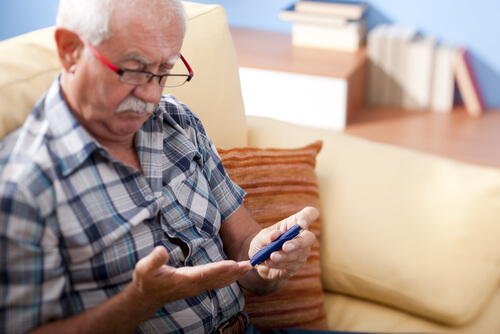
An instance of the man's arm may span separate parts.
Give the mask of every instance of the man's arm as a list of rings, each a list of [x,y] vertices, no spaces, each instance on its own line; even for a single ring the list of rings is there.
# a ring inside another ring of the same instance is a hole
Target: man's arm
[[[53,321],[36,328],[28,333],[118,333],[132,333],[139,323],[145,319],[146,312],[141,310],[137,303],[133,298],[133,290],[128,286],[125,291],[117,295],[103,303],[91,309],[69,318]]]
[[[241,278],[252,268],[247,262],[238,263],[233,261],[225,261],[192,267],[173,268],[164,264],[168,261],[168,252],[164,247],[158,246],[147,256],[138,262],[135,269],[132,283],[127,286],[125,290],[107,301],[89,310],[70,318],[48,323],[30,332],[31,333],[131,333],[143,321],[153,314],[164,305],[173,301],[194,296],[204,291],[225,287]]]
[[[250,273],[238,281],[247,290],[255,294],[262,295],[268,294],[278,291],[286,284],[287,280],[297,272],[306,261],[311,247],[315,241],[315,235],[307,229],[310,224],[316,220],[319,214],[315,208],[308,207],[284,220],[264,229],[253,219],[248,211],[242,206],[222,224],[220,234],[224,245],[224,249],[229,258],[236,261],[247,261],[257,252],[276,239],[284,232],[296,224],[300,224],[303,230],[298,237],[285,243],[280,251],[272,253],[270,259],[254,268]]]

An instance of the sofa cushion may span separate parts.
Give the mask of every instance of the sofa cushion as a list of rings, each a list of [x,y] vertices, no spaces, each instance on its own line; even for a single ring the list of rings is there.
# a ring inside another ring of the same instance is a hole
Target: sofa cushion
[[[498,310],[500,310],[500,288],[496,288],[492,296],[478,316],[475,320],[462,326],[456,326],[452,327],[416,316],[413,314],[381,304],[345,295],[326,292],[324,298],[325,308],[328,313],[328,321],[331,329],[336,331],[357,332],[382,333],[431,333],[464,334],[487,333],[500,333],[500,320],[498,317]]]
[[[474,165],[428,155],[396,147],[342,135],[331,148],[336,152],[330,167],[334,188],[330,220],[322,226],[322,266],[324,287],[331,291],[352,295],[393,306],[450,325],[460,325],[472,320],[487,301],[498,284],[500,273],[500,173],[498,169]]]
[[[263,227],[269,226],[299,211],[306,206],[313,206],[319,209],[319,195],[316,177],[314,170],[316,157],[322,146],[321,142],[317,142],[308,146],[296,149],[273,149],[239,148],[228,150],[219,150],[224,165],[232,179],[246,191],[245,206]],[[328,329],[323,304],[323,292],[320,280],[319,247],[317,242],[312,249],[306,263],[300,271],[290,279],[283,290],[271,296],[259,297],[246,292],[246,311],[250,316],[253,326],[259,330],[270,328],[276,329],[289,327],[319,329]],[[319,240],[320,230],[320,220],[319,219],[310,226],[310,230],[314,232]]]
[[[183,46],[181,51],[194,70],[195,76],[189,83],[177,88],[166,88],[165,94],[171,93],[193,110],[200,118],[214,143],[220,147],[243,146],[247,144],[245,115],[240,85],[237,59],[227,22],[225,10],[219,6],[183,2],[187,16],[187,30]],[[50,27],[0,42],[0,140],[8,133],[22,124],[36,102],[48,89],[53,80],[58,74],[61,68],[54,39],[54,28]]]
[[[0,140],[7,134],[22,124],[36,102],[48,89],[53,80],[59,73],[61,66],[56,54],[54,38],[54,28],[47,28],[0,42]]]
[[[194,77],[190,82],[180,87],[166,89],[165,93],[171,93],[180,101],[184,102],[202,121],[207,132],[217,147],[227,148],[247,146],[247,134],[245,113],[239,77],[239,71],[238,60],[230,32],[224,8],[217,5],[206,5],[183,1],[188,16],[186,36],[181,51],[193,69]],[[179,61],[176,66],[182,66]]]

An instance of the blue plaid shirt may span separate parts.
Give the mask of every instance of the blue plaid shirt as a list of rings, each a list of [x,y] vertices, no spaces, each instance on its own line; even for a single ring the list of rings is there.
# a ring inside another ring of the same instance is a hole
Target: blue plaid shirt
[[[136,263],[159,245],[166,246],[170,255],[169,266],[192,266],[226,259],[219,233],[220,226],[243,202],[244,192],[228,178],[213,144],[207,136],[198,118],[184,105],[171,96],[164,96],[156,110],[134,138],[144,173],[113,159],[104,148],[79,125],[61,96],[59,80],[55,80],[50,89],[33,110],[23,127],[6,138],[0,145],[0,333],[21,333],[48,321],[68,317],[100,304],[121,291],[130,283]],[[166,305],[136,330],[140,333],[193,332],[209,332],[219,323],[243,309],[244,299],[238,283]],[[186,258],[181,248],[168,239],[179,238],[190,248]]]

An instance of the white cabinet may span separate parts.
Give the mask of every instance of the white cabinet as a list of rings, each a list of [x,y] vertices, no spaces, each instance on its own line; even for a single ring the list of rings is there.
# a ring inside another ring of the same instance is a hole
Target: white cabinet
[[[233,27],[231,29],[240,65],[240,80],[247,115],[264,116],[302,125],[338,130],[343,130],[352,115],[363,105],[366,79],[367,58],[364,49],[356,53],[341,52],[292,46],[289,34],[246,29]]]

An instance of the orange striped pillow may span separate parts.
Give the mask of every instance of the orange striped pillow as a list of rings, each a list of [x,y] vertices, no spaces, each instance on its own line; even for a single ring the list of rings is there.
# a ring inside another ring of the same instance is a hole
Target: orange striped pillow
[[[236,183],[246,191],[245,205],[256,220],[264,227],[271,225],[299,211],[306,206],[313,206],[319,209],[319,194],[315,168],[316,157],[322,146],[322,142],[318,141],[302,148],[292,149],[268,149],[250,148],[218,149],[225,168],[232,179]],[[310,230],[314,232],[318,240],[311,250],[308,260],[301,270],[289,280],[285,288],[279,292],[273,295],[261,297],[253,295],[245,291],[246,301],[245,311],[249,314],[253,325],[257,330],[289,328],[320,329],[327,329],[327,322],[323,304],[323,291],[320,279],[319,243],[320,219],[311,224]]]

